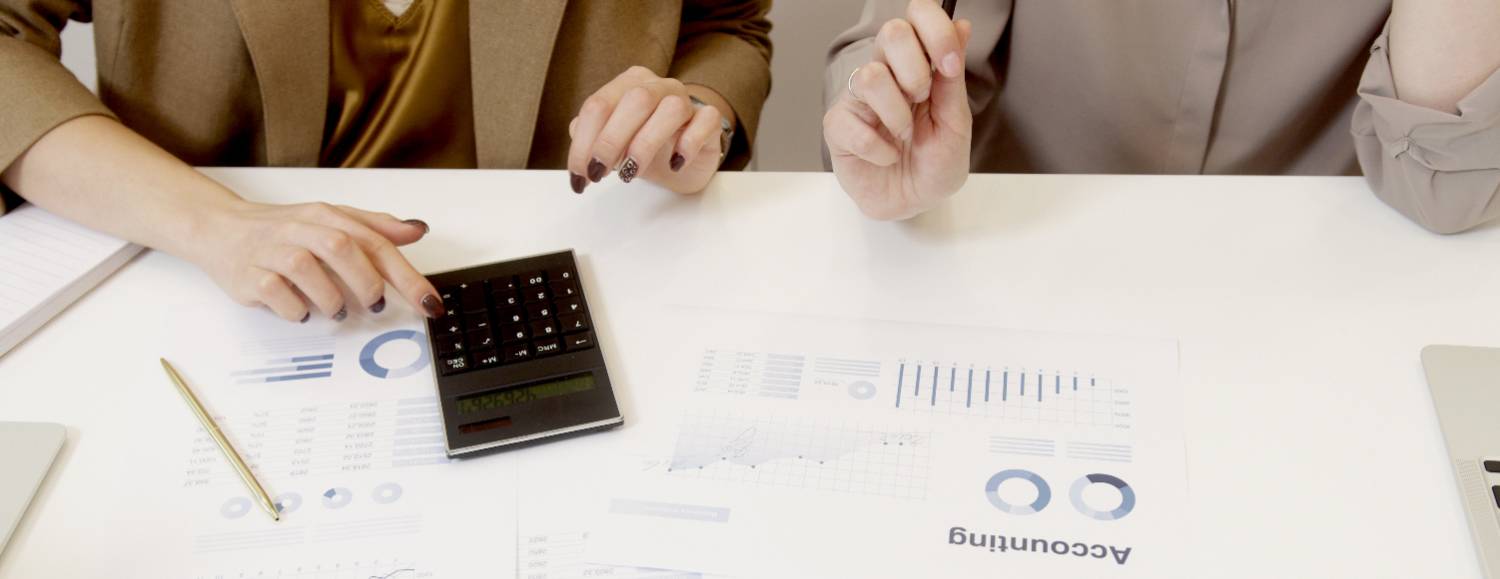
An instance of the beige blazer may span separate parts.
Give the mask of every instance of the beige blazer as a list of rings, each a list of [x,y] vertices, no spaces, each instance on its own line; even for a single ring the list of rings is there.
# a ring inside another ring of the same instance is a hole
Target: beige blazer
[[[50,129],[71,118],[91,114],[110,115],[194,165],[314,166],[320,157],[329,85],[330,0],[0,0],[0,168],[6,167]],[[633,64],[715,90],[729,102],[741,123],[726,166],[737,169],[747,162],[761,108],[770,88],[769,0],[472,0],[470,15],[471,68],[478,164],[486,169],[535,167],[560,168],[557,152],[568,147],[566,124],[587,96]],[[69,19],[94,22],[99,80],[96,99],[59,63],[59,32]]]
[[[975,116],[972,169],[979,172],[1355,175],[1361,170],[1379,197],[1420,224],[1438,231],[1459,231],[1500,215],[1500,72],[1459,103],[1460,114],[1452,115],[1402,102],[1395,95],[1383,28],[1391,10],[1389,0],[1316,0],[1289,2],[1234,0],[962,0],[956,16],[973,20],[973,34],[966,59],[969,92]],[[843,92],[850,71],[870,58],[873,38],[882,23],[903,14],[908,0],[869,0],[858,25],[839,36],[830,50],[825,89],[829,102]]]

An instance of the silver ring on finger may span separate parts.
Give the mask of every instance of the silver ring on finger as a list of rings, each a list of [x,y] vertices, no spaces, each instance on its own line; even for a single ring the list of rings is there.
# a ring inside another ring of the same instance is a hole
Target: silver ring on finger
[[[861,98],[856,94],[852,82],[862,66],[862,65],[855,67],[851,72],[846,82],[846,89],[849,95],[856,101],[863,102]]]

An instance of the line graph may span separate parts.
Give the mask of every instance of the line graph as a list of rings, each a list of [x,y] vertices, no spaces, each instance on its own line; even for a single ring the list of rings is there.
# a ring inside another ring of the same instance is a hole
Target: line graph
[[[314,563],[266,568],[246,569],[229,572],[201,573],[193,576],[197,579],[405,579],[432,579],[438,576],[434,572],[410,561],[398,558],[379,558],[349,562],[327,563]]]
[[[926,497],[932,438],[927,432],[903,431],[846,422],[770,416],[748,416],[724,409],[692,412],[685,418],[673,455],[666,470],[670,476],[693,477],[752,484],[797,487],[849,493],[920,499]]]

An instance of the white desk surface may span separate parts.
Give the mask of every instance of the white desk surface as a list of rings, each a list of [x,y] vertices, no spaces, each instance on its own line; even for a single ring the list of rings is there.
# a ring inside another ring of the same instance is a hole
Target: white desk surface
[[[284,202],[324,199],[426,220],[433,232],[406,253],[425,272],[574,247],[591,273],[596,314],[616,326],[635,322],[666,295],[695,295],[730,307],[1063,331],[1179,338],[1190,477],[1191,539],[1182,548],[1193,576],[1478,577],[1478,571],[1417,354],[1431,343],[1500,345],[1500,228],[1447,237],[1426,233],[1379,202],[1358,178],[1038,176],[975,176],[953,202],[910,223],[880,223],[863,219],[827,174],[727,174],[701,196],[683,197],[610,179],[575,197],[559,172],[211,170],[218,179],[253,199]],[[56,421],[68,425],[70,441],[10,547],[0,558],[0,577],[97,576],[88,554],[126,526],[164,524],[109,513],[130,497],[114,483],[137,467],[174,464],[130,443],[132,423],[169,421],[190,430],[192,419],[162,377],[155,349],[175,299],[216,291],[202,274],[175,258],[154,252],[143,255],[0,361],[0,420]],[[112,570],[148,574],[154,554],[140,553],[136,561],[112,561]],[[641,362],[615,356],[611,370],[624,385]]]

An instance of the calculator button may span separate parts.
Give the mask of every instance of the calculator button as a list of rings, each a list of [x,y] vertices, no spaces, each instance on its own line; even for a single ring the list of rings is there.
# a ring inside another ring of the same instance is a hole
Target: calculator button
[[[505,327],[501,332],[501,338],[504,343],[524,342],[531,336],[525,325],[519,324],[513,324]]]
[[[436,333],[440,335],[453,334],[457,334],[463,331],[463,325],[455,321],[444,320],[442,321],[435,321],[433,324]]]
[[[584,308],[582,302],[579,298],[572,298],[557,301],[557,310],[561,315],[574,314],[580,314],[584,312]]]
[[[491,323],[485,311],[465,316],[464,329],[469,331],[478,330],[487,330],[491,328]]]
[[[570,268],[563,268],[565,269],[555,270],[554,269],[552,279],[560,281],[572,281],[576,280],[576,273]]]
[[[520,306],[522,302],[519,293],[514,290],[504,290],[493,294],[493,299],[497,308],[507,308]]]
[[[561,344],[559,340],[555,338],[539,340],[535,343],[533,350],[538,357],[555,354],[561,352]]]
[[[459,296],[459,289],[456,287],[447,287],[439,290],[439,296],[448,309],[453,309],[458,304]]]
[[[1483,463],[1484,470],[1490,473],[1500,474],[1500,460],[1485,460]]]
[[[548,303],[539,303],[537,304],[531,304],[527,306],[527,314],[530,320],[542,320],[552,317],[556,312],[554,308]]]
[[[439,337],[436,341],[438,356],[446,356],[452,354],[465,352],[464,342],[462,335],[447,335]]]
[[[506,346],[503,351],[502,356],[504,363],[512,363],[530,360],[533,356],[528,344],[519,344],[511,346]]]
[[[439,365],[442,375],[449,375],[459,373],[469,369],[467,356],[463,354],[458,354],[454,355],[440,357]]]
[[[488,284],[492,291],[497,291],[514,290],[519,287],[516,280],[515,276],[502,276],[489,279]]]
[[[485,298],[485,290],[483,286],[479,284],[461,284],[459,287],[459,299],[462,310],[466,313],[477,312],[481,312],[487,309],[487,302]]]
[[[493,349],[497,344],[491,332],[487,329],[471,331],[466,334],[466,342],[469,347],[474,350],[484,350]]]
[[[554,281],[549,284],[549,289],[554,297],[560,299],[574,297],[579,293],[576,285],[571,281],[560,281]]]
[[[537,286],[541,286],[545,284],[547,280],[546,276],[544,272],[532,272],[520,276],[521,286],[524,288],[529,288]]]
[[[480,369],[497,366],[501,363],[500,358],[500,354],[493,350],[485,350],[473,352],[474,367]]]
[[[592,348],[594,345],[594,339],[591,332],[584,332],[582,333],[569,335],[564,339],[565,345],[565,349],[570,352]]]
[[[561,326],[563,333],[571,333],[586,330],[588,329],[588,324],[584,315],[564,315],[559,318],[559,325]]]
[[[550,320],[543,320],[541,321],[533,322],[530,327],[533,336],[540,337],[559,335],[559,329],[556,323]]]
[[[550,298],[550,293],[545,288],[537,287],[523,290],[523,298],[526,303],[545,302]]]
[[[524,312],[521,308],[513,308],[500,311],[497,315],[497,318],[502,325],[521,323],[526,319]]]

